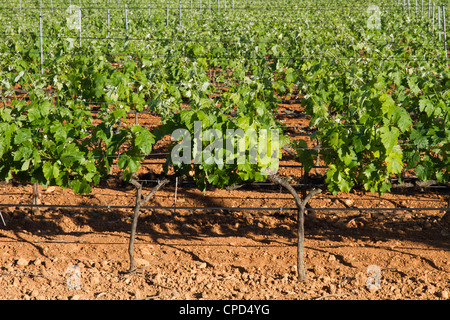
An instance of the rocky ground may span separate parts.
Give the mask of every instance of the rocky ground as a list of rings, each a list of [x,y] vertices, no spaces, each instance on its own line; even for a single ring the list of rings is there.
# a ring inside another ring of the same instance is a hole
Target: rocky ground
[[[127,251],[132,210],[65,210],[45,209],[33,214],[28,209],[10,208],[1,210],[6,226],[0,220],[0,299],[254,299],[448,299],[450,291],[450,279],[449,230],[443,218],[444,212],[434,211],[422,213],[401,212],[363,212],[353,211],[319,212],[306,218],[305,260],[307,268],[308,280],[300,284],[296,279],[296,219],[281,212],[271,213],[230,211],[144,210],[139,222],[135,251],[139,270],[132,275],[126,273],[129,266]],[[178,205],[208,204],[215,199],[223,201],[225,194],[230,198],[226,206],[294,206],[289,195],[275,190],[260,192],[242,190],[228,191],[210,190],[205,194],[187,189],[178,193]],[[97,196],[76,196],[69,190],[50,189],[47,193],[43,190],[43,202],[99,204],[99,199],[114,203],[133,203],[133,189],[120,191],[97,188],[93,191]],[[426,194],[417,196],[399,195],[373,196],[372,202],[384,207],[395,198],[410,206],[419,205],[421,197],[426,198],[428,205],[432,199],[437,207],[443,204],[443,196]],[[354,207],[368,195],[348,194],[344,200],[325,194],[319,196],[310,203],[314,207]],[[31,186],[2,185],[0,193],[3,197],[30,198]],[[159,193],[151,205],[166,205],[173,202],[173,188],[168,188]],[[371,264],[379,267],[380,284],[373,289],[368,288],[367,283],[377,284],[368,277],[377,277],[366,271]],[[71,290],[67,283],[75,277],[73,272],[66,272],[71,265],[79,266],[80,285]]]

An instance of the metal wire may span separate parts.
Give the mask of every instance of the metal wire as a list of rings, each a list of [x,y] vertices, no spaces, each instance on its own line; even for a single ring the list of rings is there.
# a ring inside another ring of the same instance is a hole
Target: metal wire
[[[141,206],[141,209],[148,210],[186,210],[216,211],[279,211],[296,211],[299,209],[295,207],[221,207],[215,206],[208,207],[186,206]],[[34,204],[0,204],[0,207],[14,207],[37,208],[47,208],[70,209],[89,209],[93,210],[98,209],[106,209],[110,210],[115,209],[134,209],[134,206],[114,205],[56,205]],[[450,211],[450,208],[442,207],[433,208],[429,207],[420,208],[416,207],[410,208],[390,208],[388,207],[382,208],[329,208],[331,207],[320,208],[305,208],[306,211]]]

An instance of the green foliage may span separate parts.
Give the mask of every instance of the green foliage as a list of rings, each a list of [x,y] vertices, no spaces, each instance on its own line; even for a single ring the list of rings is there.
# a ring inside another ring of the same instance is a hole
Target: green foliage
[[[14,176],[22,180],[70,187],[83,194],[106,176],[116,158],[126,180],[130,178],[157,140],[177,129],[185,129],[194,136],[194,121],[202,121],[203,131],[216,130],[226,137],[226,129],[257,130],[257,141],[261,129],[280,129],[280,148],[286,141],[282,133],[283,124],[276,120],[277,107],[284,95],[301,98],[319,149],[310,149],[303,140],[293,144],[306,171],[310,171],[319,155],[328,167],[326,181],[331,192],[348,191],[358,184],[367,190],[381,193],[389,190],[392,176],[401,176],[404,170],[413,170],[421,180],[449,181],[450,129],[449,116],[450,86],[448,67],[436,51],[435,36],[430,31],[426,20],[406,19],[400,7],[382,13],[382,29],[368,30],[366,10],[350,10],[352,5],[362,5],[357,0],[349,0],[341,8],[338,1],[333,11],[296,10],[285,12],[286,20],[280,18],[280,12],[262,3],[260,10],[227,10],[206,15],[195,10],[192,18],[184,15],[181,27],[171,11],[168,28],[162,11],[154,10],[149,24],[147,10],[129,9],[128,31],[125,35],[122,10],[111,10],[110,29],[106,26],[104,10],[83,8],[83,35],[80,49],[77,31],[67,27],[67,12],[59,9],[44,15],[44,64],[41,73],[37,10],[4,10],[0,12],[5,38],[0,44],[0,70],[3,105],[0,122],[0,179],[7,180]],[[259,181],[265,178],[259,171],[270,166],[268,159],[259,159],[253,164],[223,164],[210,163],[175,165],[176,173],[193,176],[201,189],[208,183],[221,187],[244,181]],[[145,127],[125,125],[126,114],[134,111],[150,111],[161,116],[164,125],[152,134]],[[203,150],[215,141],[212,133],[198,146],[192,145],[191,156],[195,157],[197,148]],[[98,107],[99,122],[94,126],[89,104]],[[30,102],[20,101],[16,89],[25,91]],[[134,0],[135,8],[146,7],[147,3]],[[292,1],[284,0],[286,7],[292,6]],[[231,158],[232,154],[222,154],[224,159]],[[109,33],[108,41],[100,40]]]

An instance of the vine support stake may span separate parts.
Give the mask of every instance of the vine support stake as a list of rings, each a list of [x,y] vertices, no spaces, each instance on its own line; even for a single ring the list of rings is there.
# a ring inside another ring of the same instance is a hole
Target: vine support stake
[[[39,214],[40,212],[40,210],[38,206],[39,205],[41,204],[39,190],[39,186],[37,182],[36,182],[34,183],[33,184],[33,205],[36,205],[32,210],[34,214]]]
[[[107,9],[107,37],[111,36],[110,35],[110,9]]]
[[[143,198],[142,195],[142,186],[135,178],[131,178],[131,183],[136,189],[136,203],[134,209],[133,218],[128,250],[130,260],[130,264],[129,273],[132,273],[136,271],[136,268],[134,254],[134,244],[136,232],[139,213],[142,205],[146,203],[153,197],[155,193],[159,190],[166,184],[170,181],[167,178],[159,182],[152,190],[148,195]]]
[[[151,4],[149,4],[148,7],[148,23],[150,29],[151,26]]]
[[[434,36],[435,28],[435,4],[433,1],[432,10],[432,21],[433,29],[432,27],[433,32],[433,36]]]
[[[316,195],[323,191],[320,189],[314,189],[310,191],[302,201],[296,191],[287,181],[276,175],[271,175],[267,177],[269,181],[279,184],[288,190],[294,198],[298,209],[297,219],[298,229],[297,235],[298,239],[297,250],[297,275],[299,281],[303,281],[307,280],[307,276],[306,271],[304,260],[304,215],[307,203]]]
[[[174,205],[175,209],[174,210],[174,214],[176,213],[177,197],[178,181],[178,177],[176,177],[175,189],[174,200]]]
[[[441,8],[442,7],[438,6],[438,41],[441,42]]]
[[[182,4],[181,0],[180,0],[179,5],[179,26],[181,29],[182,23]]]
[[[79,8],[78,25],[79,23],[79,46],[81,49],[82,45],[82,14],[81,5]]]
[[[445,11],[445,6],[446,5],[442,4],[442,19],[443,35],[444,47],[445,55],[446,59],[448,57],[447,44],[446,28]]]
[[[428,3],[428,19],[430,19],[431,15],[431,0],[429,0]]]
[[[167,1],[166,6],[166,27],[168,27],[169,23],[169,1]]]
[[[415,0],[415,18],[417,18],[417,12],[418,4],[417,0]]]
[[[128,41],[128,21],[127,17],[128,15],[127,4],[125,3],[124,11],[125,19],[125,25],[126,37],[126,41]]]
[[[43,20],[42,9],[40,12],[39,19],[39,23],[40,41],[40,56],[41,72],[41,76],[43,73]]]

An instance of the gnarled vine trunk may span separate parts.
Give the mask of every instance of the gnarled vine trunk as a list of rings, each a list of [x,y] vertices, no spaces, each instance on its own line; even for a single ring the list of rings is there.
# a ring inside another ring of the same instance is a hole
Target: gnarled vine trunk
[[[141,206],[148,202],[154,195],[157,191],[161,189],[163,186],[169,182],[169,180],[165,179],[159,182],[145,198],[142,198],[142,186],[136,179],[132,178],[131,182],[136,188],[136,203],[134,208],[133,219],[130,238],[128,251],[130,260],[130,264],[129,271],[131,273],[136,271],[136,268],[134,254],[134,244],[137,226],[138,219]]]
[[[307,278],[305,265],[304,260],[304,216],[306,205],[310,200],[310,199],[323,191],[320,189],[313,189],[306,195],[304,200],[302,201],[295,189],[284,179],[276,175],[270,175],[268,178],[269,181],[276,183],[282,186],[288,190],[294,198],[298,209],[297,220],[297,224],[298,228],[297,235],[298,240],[297,249],[297,275],[299,281],[305,281]]]

